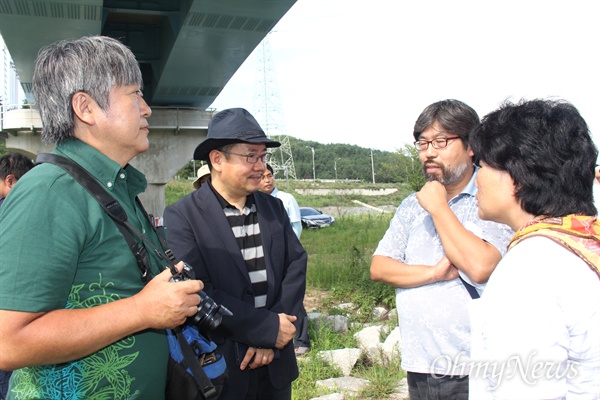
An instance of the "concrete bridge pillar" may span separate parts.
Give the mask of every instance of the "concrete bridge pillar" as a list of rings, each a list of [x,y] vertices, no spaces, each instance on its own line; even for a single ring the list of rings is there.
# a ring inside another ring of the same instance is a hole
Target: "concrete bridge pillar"
[[[153,114],[148,120],[150,127],[150,149],[132,160],[131,164],[145,174],[148,181],[148,189],[139,197],[148,212],[158,217],[162,216],[165,206],[165,196],[164,189],[167,182],[192,158],[195,147],[206,138],[208,124],[213,114],[213,110],[202,110],[190,108],[152,107]],[[17,109],[3,112],[3,116],[0,127],[6,142],[6,148],[12,151],[18,151],[27,154],[33,159],[38,153],[52,151],[54,147],[42,144],[40,135],[41,129],[41,120],[36,109]]]

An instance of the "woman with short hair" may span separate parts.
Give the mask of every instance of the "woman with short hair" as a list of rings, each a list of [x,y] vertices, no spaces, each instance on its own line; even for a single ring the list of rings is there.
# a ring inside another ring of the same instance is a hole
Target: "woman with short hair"
[[[535,399],[600,399],[600,225],[597,220],[592,191],[594,168],[598,155],[586,123],[574,106],[564,101],[548,100],[531,100],[515,104],[505,103],[497,110],[487,115],[471,135],[471,147],[482,164],[477,179],[478,210],[480,218],[508,224],[516,232],[508,247],[508,251],[491,276],[482,297],[471,304],[472,334],[472,360],[470,398]]]

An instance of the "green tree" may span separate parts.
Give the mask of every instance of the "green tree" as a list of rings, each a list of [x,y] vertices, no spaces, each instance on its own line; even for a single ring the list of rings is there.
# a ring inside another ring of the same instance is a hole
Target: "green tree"
[[[202,166],[202,162],[200,161],[194,161],[196,162],[190,161],[184,165],[176,174],[176,176],[177,176],[184,179],[189,178],[196,178],[196,171]]]
[[[289,136],[290,145],[293,155],[297,179],[313,179],[312,151],[311,147],[315,149],[315,171],[317,179],[335,179],[337,169],[337,180],[343,180],[348,179],[372,182],[373,169],[375,170],[376,183],[397,182],[389,179],[389,176],[385,175],[380,176],[382,165],[394,156],[393,152],[373,150],[373,168],[371,162],[371,149],[365,148],[355,145],[337,143],[325,144],[312,141],[306,141]]]
[[[407,183],[414,191],[418,191],[424,185],[425,181],[421,166],[421,162],[418,155],[418,151],[411,145],[405,145],[405,147],[392,154],[387,157],[385,162],[381,165],[381,169],[379,173],[379,182],[398,182]]]
[[[414,146],[406,144],[404,148],[399,151],[405,156],[406,162],[403,169],[402,173],[404,177],[404,181],[409,184],[411,188],[415,191],[420,190],[425,183],[425,179],[424,175],[422,171],[422,164],[419,157],[417,149]]]
[[[410,157],[410,154],[377,150],[372,151],[373,167],[371,163],[371,149],[358,146],[340,143],[333,143],[325,144],[313,141],[307,141],[290,136],[288,136],[297,179],[313,179],[313,161],[311,147],[315,149],[315,171],[317,180],[323,179],[354,180],[360,180],[366,182],[372,182],[374,169],[376,183],[395,183],[408,182],[405,171],[412,161],[403,159],[403,157]],[[176,174],[183,178],[194,177],[193,163],[189,162]],[[269,150],[277,160],[282,159],[281,153],[277,147]],[[273,136],[273,140],[281,140],[281,137]],[[196,169],[200,167],[200,162],[196,160]],[[275,178],[283,179],[280,172]],[[417,154],[417,165],[420,165]],[[416,169],[420,171],[420,166]]]

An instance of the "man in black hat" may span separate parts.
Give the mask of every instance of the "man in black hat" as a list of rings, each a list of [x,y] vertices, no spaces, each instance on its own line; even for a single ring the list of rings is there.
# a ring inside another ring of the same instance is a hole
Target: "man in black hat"
[[[226,358],[229,370],[229,376],[220,399],[291,399],[291,382],[297,378],[298,370],[293,344],[296,329],[294,323],[302,311],[306,282],[307,255],[293,230],[282,202],[268,194],[257,192],[269,157],[268,148],[281,146],[279,142],[270,140],[250,113],[244,109],[234,108],[221,111],[214,116],[208,127],[208,137],[195,150],[194,159],[207,161],[211,171],[210,179],[197,190],[165,209],[164,219],[170,247],[178,258],[184,259],[194,268],[197,278],[204,282],[204,289],[209,296],[232,311],[233,316],[223,317],[223,323],[210,335]]]

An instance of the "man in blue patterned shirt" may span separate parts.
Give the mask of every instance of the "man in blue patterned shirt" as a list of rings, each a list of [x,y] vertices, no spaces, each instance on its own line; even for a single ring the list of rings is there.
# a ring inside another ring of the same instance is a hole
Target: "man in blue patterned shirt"
[[[468,399],[468,367],[470,347],[470,326],[466,304],[471,298],[467,289],[480,291],[504,253],[508,242],[513,233],[507,226],[482,220],[478,217],[475,181],[477,168],[473,163],[473,153],[469,145],[469,132],[480,123],[477,113],[465,103],[455,100],[443,100],[427,106],[417,120],[413,132],[427,182],[420,191],[407,197],[399,206],[387,231],[375,251],[370,270],[372,279],[396,287],[396,298],[402,341],[402,368],[407,371],[410,399]]]

